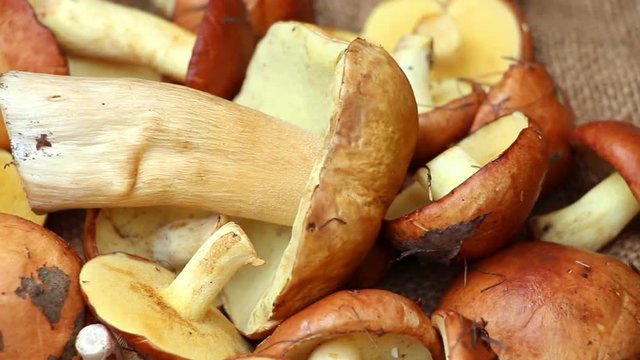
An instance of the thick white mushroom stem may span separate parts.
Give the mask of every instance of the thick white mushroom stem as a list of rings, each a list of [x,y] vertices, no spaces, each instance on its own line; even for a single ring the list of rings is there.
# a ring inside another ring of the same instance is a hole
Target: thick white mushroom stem
[[[150,66],[159,72],[181,82],[185,80],[196,37],[193,33],[183,29],[169,21],[141,10],[101,0],[29,0],[40,22],[52,30],[63,49],[67,52],[76,55]]]
[[[258,258],[252,245],[245,233],[237,224],[230,222],[224,225],[209,238],[198,250],[173,282],[162,292],[166,302],[183,316],[193,320],[201,319],[211,307],[218,294],[236,272],[243,266],[249,264],[256,266],[261,265],[265,262]]]
[[[430,93],[429,80],[430,76],[431,60],[432,38],[425,36],[413,34],[407,34],[401,38],[394,52],[394,58],[407,77],[412,87],[418,108],[418,113],[424,113],[431,109],[433,101]]]
[[[90,324],[81,329],[76,338],[75,345],[76,349],[83,360],[105,360],[109,358],[118,360],[122,359],[122,355],[120,347],[108,329],[103,324]]]
[[[562,209],[543,215],[531,218],[530,225],[536,239],[572,246],[594,251],[600,249],[616,237],[624,228],[640,211],[640,204],[625,181],[620,174],[614,173],[598,184],[576,202]]]
[[[0,77],[0,104],[12,142],[13,155],[32,209],[48,211],[72,208],[163,206],[195,207],[229,215],[285,225],[292,225],[314,163],[319,158],[323,144],[322,136],[313,134],[262,113],[202,92],[177,85],[132,79],[77,78],[16,72],[9,72]]]

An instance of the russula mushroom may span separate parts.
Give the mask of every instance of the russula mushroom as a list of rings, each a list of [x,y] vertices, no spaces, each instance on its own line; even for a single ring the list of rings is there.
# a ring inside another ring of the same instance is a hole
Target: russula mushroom
[[[590,149],[607,162],[616,170],[594,187],[576,202],[564,208],[542,215],[534,217],[529,222],[535,238],[596,251],[604,246],[616,237],[624,228],[640,211],[640,129],[630,123],[618,121],[594,121],[576,128],[571,137],[577,143]]]
[[[537,127],[521,113],[513,113],[487,125],[436,157],[417,171],[415,180],[398,195],[387,212],[384,233],[396,248],[406,255],[416,254],[429,260],[446,262],[456,257],[473,258],[489,254],[510,239],[523,225],[539,195],[540,187],[547,169],[546,144]]]
[[[394,49],[403,35],[416,32],[433,38],[435,61],[432,75],[435,80],[447,78],[466,78],[489,83],[498,82],[511,63],[512,59],[529,59],[533,57],[532,39],[529,28],[514,2],[507,0],[453,0],[444,2],[435,0],[392,0],[382,2],[373,9],[364,26],[362,36],[370,41],[381,44],[387,49]]]
[[[27,359],[70,358],[74,353],[73,346],[76,334],[84,324],[84,305],[78,283],[81,261],[73,249],[62,239],[39,225],[15,216],[0,213],[0,232],[2,239],[0,243],[0,307],[0,357],[8,359]]]
[[[13,162],[12,156],[8,151],[0,150],[0,213],[10,214],[18,216],[31,221],[39,225],[43,225],[47,217],[47,214],[36,214],[30,207],[17,170]]]
[[[92,258],[100,254],[106,254],[116,252],[123,252],[159,262],[164,267],[170,270],[175,271],[182,269],[200,246],[218,229],[228,221],[226,217],[202,210],[165,207],[142,207],[140,208],[116,208],[94,209],[88,210],[84,229],[83,246],[86,258]]]
[[[485,124],[515,111],[520,111],[540,126],[548,145],[548,154],[549,170],[543,185],[543,191],[547,190],[562,180],[571,167],[571,154],[569,138],[575,122],[575,115],[566,97],[555,85],[553,79],[542,64],[533,62],[524,61],[512,65],[506,72],[501,81],[492,86],[474,119],[471,131],[475,131]]]
[[[492,340],[492,348],[501,359],[626,359],[637,358],[640,352],[640,275],[628,266],[611,257],[557,244],[536,241],[516,244],[469,267],[469,271],[460,275],[444,295],[438,307],[453,310],[473,320],[486,322],[485,327]]]
[[[40,24],[27,0],[3,0],[0,4],[0,34],[12,34],[0,37],[0,74],[9,70],[18,70],[43,73],[48,73],[64,75],[68,74],[67,62],[59,47],[55,37],[50,30]],[[8,150],[11,146],[1,114],[0,116],[0,148]]]
[[[431,319],[434,327],[438,329],[444,345],[445,360],[498,360],[497,356],[490,347],[491,338],[484,327],[485,323],[478,323],[450,310],[439,309],[432,314]]]
[[[263,263],[256,255],[251,243],[239,226],[230,222],[223,226],[203,244],[178,276],[152,262],[130,255],[119,253],[99,256],[87,261],[80,273],[80,286],[90,308],[98,318],[121,336],[126,342],[140,353],[156,358],[222,359],[236,354],[249,352],[249,347],[231,323],[212,304],[218,293],[240,267],[249,264],[255,266]]]
[[[106,327],[101,324],[90,324],[81,329],[76,338],[75,345],[78,354],[81,356],[82,360],[106,360],[108,359],[121,360],[122,358],[121,350],[117,342]]]
[[[331,40],[299,23],[278,23],[268,32],[283,38],[266,36],[262,43],[278,42],[289,49],[271,54],[283,56],[268,63],[276,70],[263,69],[266,76],[281,75],[271,86],[285,86],[271,105],[286,104],[301,111],[290,113],[302,123],[316,124],[316,135],[255,111],[193,90],[167,84],[131,80],[73,79],[10,73],[1,77],[0,104],[16,135],[16,159],[31,204],[36,207],[61,208],[165,205],[203,207],[220,213],[273,223],[269,224],[238,220],[254,242],[259,255],[269,263],[261,272],[244,269],[225,288],[226,310],[242,332],[255,338],[305,306],[343,285],[374,244],[385,211],[402,185],[416,142],[417,108],[410,85],[393,59],[383,50],[360,39],[349,44]],[[44,133],[52,146],[35,150],[35,142]],[[67,117],[70,108],[82,108],[82,116]],[[257,98],[275,95],[257,86]],[[264,234],[269,227],[278,235],[275,239]],[[29,116],[38,116],[39,125],[29,124]],[[103,161],[96,161],[95,152],[100,153]],[[96,132],[113,136],[96,137]]]
[[[442,345],[428,317],[416,303],[401,296],[385,290],[367,289],[368,290],[341,291],[333,294],[311,305],[284,321],[270,336],[257,346],[255,354],[281,357],[293,360],[350,359],[396,359],[417,360],[438,359],[442,358]]]
[[[39,20],[53,31],[61,45],[67,52],[75,55],[150,66],[160,73],[194,88],[227,98],[235,94],[243,79],[245,70],[255,45],[255,40],[247,16],[243,0],[232,0],[210,1],[197,36],[164,19],[137,9],[101,0],[76,1],[72,0],[29,0],[35,10]]]

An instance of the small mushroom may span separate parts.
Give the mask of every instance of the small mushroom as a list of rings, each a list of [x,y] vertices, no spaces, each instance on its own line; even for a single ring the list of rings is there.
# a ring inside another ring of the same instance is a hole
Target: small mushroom
[[[632,124],[619,121],[594,121],[578,127],[572,134],[572,138],[575,142],[592,150],[602,159],[606,161],[616,170],[576,202],[564,208],[542,215],[534,217],[530,220],[530,226],[535,238],[596,251],[615,238],[640,211],[640,129]]]
[[[34,223],[12,215],[0,213],[0,232],[2,240],[0,246],[0,310],[0,357],[8,359],[27,359],[70,358],[74,353],[74,339],[84,322],[84,306],[78,282],[78,278],[81,266],[81,259],[66,242],[53,233]]]
[[[449,310],[440,309],[435,311],[431,317],[433,326],[437,328],[443,341],[446,360],[498,360],[497,356],[490,347],[491,338],[484,327],[485,323],[478,323],[468,319],[456,312]]]
[[[84,360],[105,360],[109,359],[118,360],[122,360],[122,354],[119,345],[110,332],[103,324],[90,324],[81,329],[76,338],[75,346],[78,353],[82,358]]]
[[[189,86],[227,98],[232,97],[240,85],[255,45],[255,40],[248,20],[245,6],[242,0],[210,1],[197,36],[164,19],[137,9],[101,0],[76,1],[72,0],[29,0],[41,22],[51,29],[66,52],[75,55],[150,66],[160,73]]]
[[[469,266],[469,270],[459,276],[445,293],[438,307],[455,311],[468,318],[483,323],[491,339],[490,344],[500,359],[510,360],[517,359],[636,359],[640,350],[640,275],[628,266],[611,257],[574,248],[545,242],[536,241],[515,244],[489,257]]]
[[[144,259],[120,253],[98,256],[88,261],[80,273],[80,285],[87,302],[97,318],[119,334],[126,342],[140,353],[156,358],[223,359],[229,356],[249,352],[249,347],[231,323],[212,304],[218,293],[240,267],[249,264],[255,266],[263,263],[257,256],[248,238],[237,224],[227,223],[203,244],[178,276],[154,263]]]
[[[47,214],[38,214],[33,211],[29,205],[26,194],[24,192],[21,180],[13,160],[11,153],[0,149],[0,213],[10,214],[18,216],[31,221],[39,225],[43,225],[47,217]]]
[[[546,144],[538,128],[521,113],[514,113],[487,125],[439,155],[417,171],[416,178],[396,198],[387,212],[384,233],[391,241],[393,245],[405,255],[418,255],[428,260],[446,262],[454,258],[474,258],[489,254],[504,244],[520,229],[531,211],[540,192],[540,187],[547,169]]]
[[[438,359],[442,358],[442,345],[428,317],[416,303],[399,295],[383,290],[368,289],[355,291],[339,291],[311,305],[286,320],[275,330],[273,334],[257,346],[255,354],[281,357],[293,360],[350,359],[398,359],[415,360]]]
[[[553,79],[542,64],[538,63],[525,61],[514,64],[505,72],[501,81],[491,87],[485,100],[480,107],[474,119],[471,131],[475,131],[485,124],[515,111],[522,112],[531,120],[540,126],[548,145],[548,154],[549,170],[543,185],[543,192],[551,188],[564,178],[570,169],[572,159],[569,138],[575,122],[575,115],[566,97],[555,85]]]

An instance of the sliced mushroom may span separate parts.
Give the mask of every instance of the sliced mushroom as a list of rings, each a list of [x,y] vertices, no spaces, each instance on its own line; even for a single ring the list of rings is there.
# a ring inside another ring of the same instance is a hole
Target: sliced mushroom
[[[118,360],[122,360],[122,353],[119,345],[108,329],[103,324],[91,324],[84,327],[78,334],[75,343],[76,350],[83,360],[105,360],[109,359]]]
[[[391,359],[419,360],[438,359],[442,357],[442,345],[428,317],[416,303],[399,295],[387,291],[370,289],[357,291],[341,291],[331,295],[313,304],[286,320],[275,330],[273,334],[258,345],[254,354],[283,357],[291,360],[350,359],[386,360]]]
[[[0,357],[8,359],[27,359],[70,358],[74,353],[74,339],[84,322],[84,305],[78,282],[81,260],[72,248],[61,238],[40,226],[16,216],[0,213],[0,232],[2,239],[0,243],[0,307]]]
[[[521,113],[514,113],[487,125],[427,163],[426,167],[419,169],[415,180],[397,196],[387,213],[384,233],[396,248],[406,255],[416,254],[429,260],[446,262],[456,257],[471,258],[487,255],[498,248],[511,238],[524,223],[537,199],[547,166],[546,155],[546,144],[537,127]]]
[[[228,222],[203,244],[178,276],[152,262],[126,254],[101,255],[87,262],[80,273],[80,285],[88,304],[97,317],[120,335],[130,345],[141,353],[156,358],[223,359],[236,354],[249,352],[249,347],[233,326],[212,304],[218,293],[238,269],[246,264],[259,265],[263,262],[257,258],[249,240],[239,226]]]
[[[536,239],[578,247],[589,250],[598,250],[614,239],[640,211],[640,129],[632,124],[619,121],[594,121],[578,127],[573,133],[572,137],[574,141],[592,150],[614,168],[615,172],[594,187],[576,202],[566,207],[547,214],[534,217],[530,220],[530,226]]]
[[[548,145],[548,154],[549,170],[543,185],[543,191],[549,189],[564,178],[571,166],[572,159],[569,138],[575,122],[575,115],[567,99],[555,85],[553,79],[542,64],[533,62],[521,62],[511,66],[506,72],[500,82],[491,87],[484,102],[476,114],[471,130],[475,131],[485,124],[515,111],[520,111],[540,126]]]
[[[431,317],[433,326],[437,328],[443,341],[446,360],[498,360],[497,356],[490,347],[491,338],[484,327],[485,323],[480,323],[470,320],[459,314],[453,311],[440,309],[434,312]]]
[[[255,44],[251,27],[248,21],[245,7],[242,0],[211,1],[197,36],[166,20],[140,10],[102,0],[86,0],[82,1],[66,0],[29,0],[35,10],[39,20],[53,31],[65,51],[75,55],[150,66],[160,73],[198,89],[224,97],[231,97],[237,92]],[[227,21],[232,17],[236,21]]]
[[[628,359],[636,357],[640,352],[640,275],[628,266],[611,257],[560,245],[537,241],[515,244],[469,267],[469,271],[460,275],[447,291],[439,304],[439,308],[451,309],[473,320],[486,322],[485,328],[490,336],[492,349],[497,353],[500,359]]]
[[[13,156],[8,152],[0,149],[0,213],[11,214],[31,221],[39,225],[43,225],[47,217],[47,214],[38,214],[33,211],[29,205],[26,194],[23,189],[22,183],[16,167],[13,163]]]

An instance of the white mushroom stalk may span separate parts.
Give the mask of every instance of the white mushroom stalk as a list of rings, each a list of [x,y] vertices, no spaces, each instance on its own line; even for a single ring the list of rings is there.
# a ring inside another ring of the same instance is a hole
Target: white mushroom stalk
[[[108,329],[103,324],[90,324],[81,329],[76,338],[75,345],[76,349],[83,360],[105,360],[111,357],[112,359],[119,360],[123,359],[120,347]]]
[[[620,174],[614,173],[598,184],[576,202],[564,208],[544,215],[533,217],[530,221],[531,228],[536,239],[572,246],[594,251],[598,250],[615,238],[624,228],[640,211],[640,204]]]
[[[418,24],[414,30],[415,33],[433,38],[433,51],[437,61],[449,61],[457,54],[457,50],[461,47],[462,39],[461,33],[456,21],[448,14],[445,12],[441,14],[434,14],[425,16]]]
[[[140,10],[102,0],[29,0],[41,22],[54,32],[59,43],[65,51],[74,55],[149,66],[161,73],[184,83],[196,38],[194,34],[164,19]]]
[[[394,52],[394,58],[409,80],[415,96],[419,114],[429,111],[432,107],[432,97],[430,93],[430,86],[429,81],[430,75],[432,44],[432,38],[426,36],[411,34],[407,34],[401,38]]]

